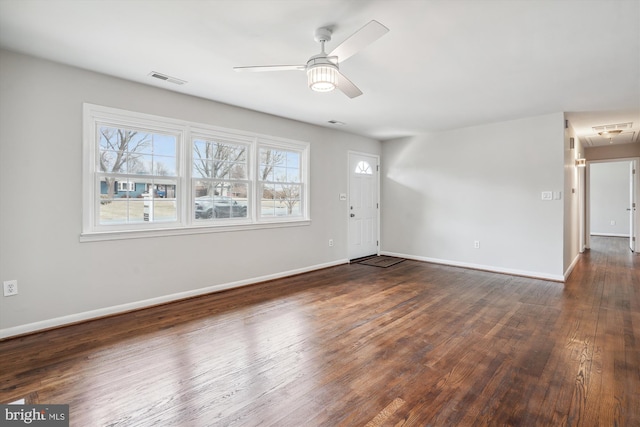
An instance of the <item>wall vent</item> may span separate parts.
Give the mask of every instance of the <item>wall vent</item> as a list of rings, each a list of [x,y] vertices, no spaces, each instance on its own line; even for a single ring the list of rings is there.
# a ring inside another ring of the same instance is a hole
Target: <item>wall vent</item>
[[[160,73],[153,71],[147,75],[161,80],[180,85],[187,83],[186,81]]]

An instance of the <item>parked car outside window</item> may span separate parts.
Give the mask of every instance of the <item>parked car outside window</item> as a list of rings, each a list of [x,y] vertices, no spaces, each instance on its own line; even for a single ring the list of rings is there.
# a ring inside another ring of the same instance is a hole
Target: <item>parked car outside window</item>
[[[247,206],[239,204],[237,201],[227,196],[203,196],[196,198],[195,204],[195,218],[198,219],[225,218],[247,218]]]

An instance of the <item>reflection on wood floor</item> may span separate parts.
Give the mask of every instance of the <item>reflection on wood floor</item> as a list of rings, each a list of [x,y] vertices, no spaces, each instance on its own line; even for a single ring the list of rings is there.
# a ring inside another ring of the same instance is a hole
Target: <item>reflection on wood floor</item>
[[[25,398],[32,402],[70,404],[71,426],[127,426],[424,426],[511,425],[534,426],[640,426],[640,258],[629,252],[626,239],[593,237],[591,250],[584,254],[566,284],[437,265],[407,260],[386,269],[350,264],[0,342],[0,403]]]

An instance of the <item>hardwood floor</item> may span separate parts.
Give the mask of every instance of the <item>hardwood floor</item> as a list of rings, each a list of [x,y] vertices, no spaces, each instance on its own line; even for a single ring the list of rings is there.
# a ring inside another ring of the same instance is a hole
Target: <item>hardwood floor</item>
[[[629,253],[624,239],[595,237],[566,284],[408,261],[386,268],[350,264],[0,342],[0,403],[26,397],[35,403],[69,403],[71,426],[498,426],[640,426],[640,256]]]

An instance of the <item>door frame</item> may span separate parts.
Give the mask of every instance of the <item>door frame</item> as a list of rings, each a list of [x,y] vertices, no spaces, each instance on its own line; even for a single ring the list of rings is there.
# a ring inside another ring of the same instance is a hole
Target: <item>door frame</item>
[[[376,226],[377,240],[378,242],[376,250],[376,255],[380,255],[381,244],[382,244],[380,232],[380,214],[382,206],[380,198],[380,170],[381,166],[379,154],[369,153],[361,151],[349,150],[347,152],[347,184],[348,188],[347,195],[347,203],[350,203],[351,191],[351,177],[352,173],[351,168],[351,155],[358,155],[372,157],[376,159],[376,169],[375,173],[376,187],[376,196],[378,209],[376,211]],[[351,233],[350,231],[351,223],[349,215],[350,212],[348,208],[345,216],[347,223],[347,257],[349,260],[353,259],[351,252]]]
[[[584,235],[585,243],[585,248],[589,249],[590,247],[591,226],[590,222],[591,218],[591,202],[590,198],[591,180],[590,168],[592,163],[603,163],[626,162],[631,162],[635,161],[637,166],[640,168],[640,157],[626,157],[622,158],[618,158],[595,160],[588,160],[586,163],[586,177],[585,196],[586,202],[584,207],[585,211],[583,216],[584,220],[584,227],[585,231]],[[638,238],[640,222],[640,215],[637,209],[633,215],[634,215],[635,224],[634,231],[635,236],[630,236],[630,238],[635,237],[636,249],[636,254],[639,253],[638,248]],[[636,204],[637,206],[640,199],[640,171],[636,170],[635,177],[635,192]]]

